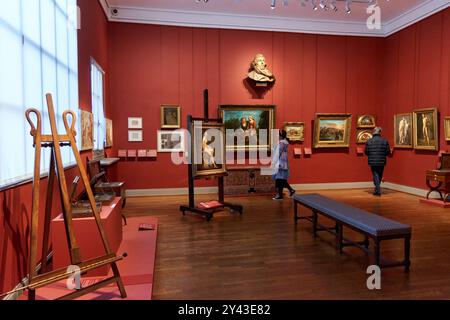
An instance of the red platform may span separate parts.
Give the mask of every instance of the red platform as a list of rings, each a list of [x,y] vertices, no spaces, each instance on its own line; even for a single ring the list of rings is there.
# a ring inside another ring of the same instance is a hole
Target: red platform
[[[106,254],[94,217],[82,218],[73,219],[74,232],[77,243],[80,249],[81,259],[86,260],[102,256]],[[104,229],[108,239],[112,251],[116,253],[122,241],[122,230],[121,205],[122,201],[120,197],[116,197],[108,206],[103,205],[100,214]],[[53,261],[53,265],[55,269],[67,266],[71,264],[69,254],[63,215],[62,214],[53,220],[51,228],[53,249],[54,254]],[[88,276],[103,276],[108,274],[110,266],[104,266],[88,272]]]
[[[123,227],[123,239],[122,243],[118,249],[119,254],[128,253],[127,257],[117,263],[128,297],[124,300],[151,300],[153,286],[158,224],[158,219],[149,217],[128,218],[128,225]],[[66,287],[66,281],[62,281],[37,290],[36,296],[37,300],[53,300],[71,292]],[[122,300],[116,285],[112,284],[78,298],[78,300]],[[100,281],[106,277],[87,277],[83,276],[81,282],[83,287]],[[145,231],[138,231],[141,224],[153,225],[156,229]],[[26,299],[28,295],[25,294],[20,297],[21,301]],[[113,275],[110,272],[109,276]]]
[[[450,202],[443,203],[445,202],[439,199],[420,199],[420,203],[422,203],[439,207],[444,208],[450,208]]]

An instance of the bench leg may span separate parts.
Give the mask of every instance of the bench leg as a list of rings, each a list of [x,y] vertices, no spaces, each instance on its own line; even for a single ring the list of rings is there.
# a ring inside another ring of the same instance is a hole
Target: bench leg
[[[313,211],[313,237],[316,238],[317,238],[317,229],[318,219],[318,215],[317,211]]]
[[[405,273],[409,273],[410,267],[410,242],[411,236],[407,236],[406,238],[405,236],[405,241],[404,245],[405,249],[405,262],[404,260],[405,268]]]
[[[365,248],[368,249],[369,249],[370,242],[369,241],[369,237],[367,236],[365,236],[364,245]]]
[[[375,241],[375,245],[374,249],[375,253],[375,262],[377,266],[381,267],[380,264],[380,242],[377,238]]]
[[[344,253],[343,252],[343,226],[337,223],[336,224],[336,232],[337,238],[336,236],[337,245],[337,249],[338,249],[340,254]]]
[[[297,201],[294,200],[294,221],[297,226],[298,223],[298,205]]]

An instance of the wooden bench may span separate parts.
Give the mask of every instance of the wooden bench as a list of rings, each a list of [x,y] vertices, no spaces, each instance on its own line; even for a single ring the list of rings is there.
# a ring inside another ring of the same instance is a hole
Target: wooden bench
[[[374,243],[374,253],[377,266],[381,268],[404,266],[405,272],[409,272],[410,264],[410,250],[411,226],[407,225],[382,217],[328,198],[318,194],[294,195],[294,217],[296,225],[298,220],[303,219],[311,221],[313,225],[313,236],[316,237],[318,231],[325,231],[336,235],[336,245],[341,254],[345,246],[356,246],[369,254],[369,238],[372,238]],[[381,241],[391,239],[404,239],[404,260],[400,262],[382,262],[380,255],[380,245]],[[365,237],[364,241],[357,242],[344,238],[343,231],[344,226],[364,235]],[[336,227],[328,228],[318,223],[318,213],[334,221]],[[298,206],[299,204],[312,210],[312,216],[298,217]]]

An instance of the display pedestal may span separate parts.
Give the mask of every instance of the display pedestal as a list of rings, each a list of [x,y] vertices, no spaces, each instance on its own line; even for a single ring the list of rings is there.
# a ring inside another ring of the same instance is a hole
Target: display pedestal
[[[84,260],[95,258],[105,254],[105,250],[94,217],[81,218],[73,219],[74,232],[79,246],[81,249],[81,255]],[[117,197],[108,205],[103,205],[100,215],[105,232],[110,244],[112,252],[116,253],[122,241],[122,226],[121,209],[122,197]],[[53,270],[70,265],[70,261],[67,242],[64,222],[62,214],[53,220],[51,228],[53,249],[54,254],[53,259]],[[107,275],[110,269],[110,264],[88,272],[88,276],[102,276]]]
[[[437,199],[420,199],[420,203],[422,203],[426,204],[443,208],[450,208],[450,202],[445,202],[441,200]]]
[[[229,175],[225,179],[224,193],[227,195],[242,195],[257,194],[261,195],[272,194],[276,193],[275,184],[271,175],[261,175],[261,167],[255,166],[228,166]]]

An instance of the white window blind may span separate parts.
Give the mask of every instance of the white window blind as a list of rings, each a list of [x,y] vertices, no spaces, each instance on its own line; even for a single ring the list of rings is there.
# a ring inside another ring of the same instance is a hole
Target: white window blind
[[[91,84],[92,106],[92,110],[94,121],[94,150],[99,151],[103,150],[106,137],[106,124],[104,112],[104,73],[100,66],[96,63],[94,59],[91,59]]]
[[[77,30],[70,15],[76,12],[76,0],[15,0],[13,1],[1,1],[0,18],[0,187],[32,177],[34,166],[34,150],[29,125],[25,118],[25,110],[31,107],[38,109],[41,113],[43,134],[50,134],[50,129],[45,94],[52,93],[54,102],[59,134],[65,133],[62,117],[63,111],[69,109],[76,111],[78,107],[78,71]],[[41,172],[48,171],[50,151],[43,149]],[[69,147],[63,147],[62,152],[64,164],[68,165],[74,160]]]

